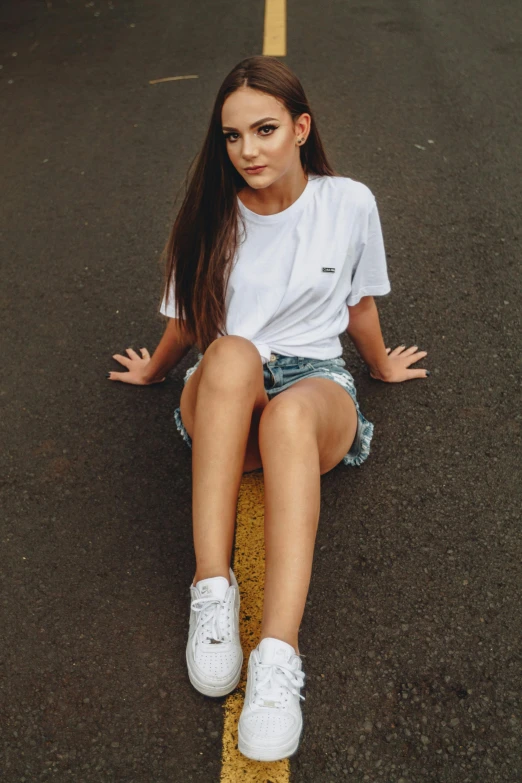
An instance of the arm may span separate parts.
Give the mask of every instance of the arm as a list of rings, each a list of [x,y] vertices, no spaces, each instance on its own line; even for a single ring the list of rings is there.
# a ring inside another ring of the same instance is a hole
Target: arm
[[[390,367],[391,361],[387,353],[384,343],[376,304],[372,296],[365,296],[355,306],[348,306],[349,314],[349,323],[347,332],[358,352],[369,368],[372,376],[384,381],[388,381],[392,368]]]
[[[347,333],[361,356],[368,366],[372,377],[387,382],[396,382],[429,375],[429,372],[423,369],[408,369],[410,365],[427,355],[426,351],[416,351],[417,345],[405,350],[405,346],[400,346],[390,353],[390,349],[385,347],[381,330],[377,308],[373,296],[366,296],[361,299],[359,303],[353,306],[348,306],[349,312],[349,322]]]
[[[146,348],[141,349],[141,358],[132,348],[127,348],[128,357],[118,354],[113,355],[114,359],[128,368],[128,372],[108,372],[107,377],[111,380],[116,380],[137,385],[147,385],[163,381],[168,371],[178,364],[191,349],[193,342],[181,325],[180,319],[168,318],[166,329],[152,357],[151,358]]]
[[[144,379],[148,384],[163,379],[168,371],[177,365],[191,349],[193,344],[183,329],[179,320],[174,318],[169,318],[165,331],[146,368],[144,375]]]

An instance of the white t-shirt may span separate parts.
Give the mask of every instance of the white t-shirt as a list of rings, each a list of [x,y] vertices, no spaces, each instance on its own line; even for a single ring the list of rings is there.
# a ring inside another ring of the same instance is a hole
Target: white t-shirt
[[[264,365],[274,352],[282,355],[326,359],[341,356],[342,346],[338,336],[348,328],[349,314],[347,305],[356,305],[362,297],[388,294],[390,290],[381,225],[374,196],[366,185],[346,177],[310,175],[302,195],[287,209],[273,215],[260,215],[250,210],[238,199],[239,208],[246,222],[246,234],[240,230],[240,244],[233,264],[226,295],[226,330],[229,335],[239,335],[251,340],[258,349]],[[170,317],[176,317],[173,289],[167,306],[164,299],[159,312]]]

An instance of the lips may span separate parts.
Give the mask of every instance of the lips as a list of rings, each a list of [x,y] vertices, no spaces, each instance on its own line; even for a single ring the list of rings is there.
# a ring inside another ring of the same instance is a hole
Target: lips
[[[244,170],[248,172],[248,173],[252,173],[255,172],[260,171],[266,167],[267,166],[258,166],[256,167],[251,167]]]

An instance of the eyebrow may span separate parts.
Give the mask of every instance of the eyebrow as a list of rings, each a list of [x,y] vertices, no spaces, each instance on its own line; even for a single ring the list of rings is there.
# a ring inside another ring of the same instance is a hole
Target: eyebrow
[[[266,117],[262,119],[257,121],[250,125],[250,129],[253,129],[257,127],[270,120],[274,120],[278,122],[280,121],[276,118],[270,117]],[[237,129],[232,127],[227,126],[223,126],[222,129],[224,132],[225,130],[232,131],[237,131]]]

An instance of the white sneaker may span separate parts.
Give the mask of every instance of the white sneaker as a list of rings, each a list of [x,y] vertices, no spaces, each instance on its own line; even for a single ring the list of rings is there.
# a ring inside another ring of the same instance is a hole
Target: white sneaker
[[[239,608],[240,602],[238,584],[234,574],[230,568],[230,584],[225,578],[220,576],[201,580],[190,586],[191,606],[189,625],[189,635],[186,650],[186,656],[189,678],[193,686],[204,695],[218,697],[230,693],[237,685],[240,679],[243,657],[239,633]]]
[[[273,761],[286,758],[294,753],[298,747],[303,724],[300,703],[304,698],[299,692],[304,683],[305,675],[302,669],[301,659],[295,652],[294,648],[287,643],[273,638],[264,638],[252,652],[249,659],[245,699],[238,725],[238,748],[242,754],[252,759],[262,761]]]

